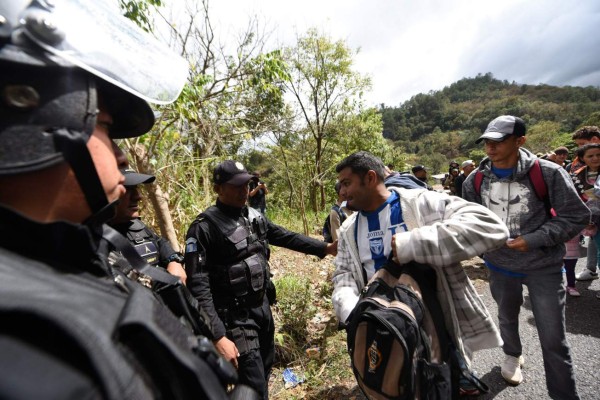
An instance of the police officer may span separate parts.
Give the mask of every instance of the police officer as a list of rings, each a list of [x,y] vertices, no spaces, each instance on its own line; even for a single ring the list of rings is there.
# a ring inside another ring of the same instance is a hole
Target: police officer
[[[171,274],[179,277],[185,284],[187,277],[182,265],[183,261],[183,255],[173,249],[169,241],[159,236],[141,221],[139,211],[139,202],[143,199],[137,186],[141,184],[149,184],[155,181],[155,176],[151,175],[138,173],[130,168],[121,170],[125,178],[124,185],[126,189],[125,194],[121,197],[117,206],[115,217],[108,223],[115,229],[129,240],[140,255],[148,264],[164,268]]]
[[[154,115],[146,100],[166,102],[176,99],[186,79],[186,64],[128,21],[115,13],[110,3],[67,0],[55,2],[21,0],[0,2],[0,371],[0,398],[22,399],[55,398],[152,399],[228,398],[206,347],[146,288],[125,278],[108,265],[104,222],[114,215],[114,204],[125,191],[123,176],[117,167],[125,158],[112,139],[142,135],[153,127]]]
[[[274,324],[270,308],[275,300],[273,284],[270,279],[269,266],[269,243],[297,251],[322,257],[328,254],[335,255],[337,251],[337,242],[327,243],[292,232],[270,222],[257,210],[246,206],[249,190],[249,181],[256,178],[249,174],[241,163],[228,159],[217,165],[213,173],[214,190],[217,194],[217,202],[198,216],[189,228],[186,239],[185,267],[188,277],[188,287],[206,311],[211,321],[217,349],[227,360],[231,360],[237,367],[240,381],[257,390],[264,399],[268,399],[268,382],[274,356]]]

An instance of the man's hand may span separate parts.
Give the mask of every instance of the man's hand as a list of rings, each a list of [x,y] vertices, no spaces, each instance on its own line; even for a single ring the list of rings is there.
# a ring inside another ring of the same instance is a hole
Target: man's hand
[[[261,182],[259,187],[262,187],[263,191],[264,189],[265,194],[268,194],[269,192],[265,183],[263,182]]]
[[[233,364],[236,369],[238,368],[238,361],[237,359],[240,355],[236,346],[235,343],[230,340],[225,336],[224,336],[219,339],[213,342],[217,350],[225,359]]]
[[[523,252],[527,252],[529,250],[527,242],[524,240],[522,236],[518,236],[517,238],[511,240],[511,239],[507,240],[506,245],[508,248],[519,251]]]
[[[168,272],[173,275],[179,277],[182,282],[185,286],[187,278],[187,276],[185,270],[181,264],[175,261],[171,261],[167,266],[167,272]]]
[[[332,243],[328,243],[325,249],[325,253],[328,255],[332,255],[336,257],[337,253],[338,240],[336,240]]]

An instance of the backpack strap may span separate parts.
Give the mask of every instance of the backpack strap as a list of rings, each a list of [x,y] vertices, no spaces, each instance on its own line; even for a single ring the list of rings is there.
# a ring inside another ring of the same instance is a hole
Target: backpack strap
[[[480,196],[481,194],[481,188],[483,180],[483,173],[479,170],[478,169],[475,173],[474,182],[474,188],[477,195]]]
[[[528,176],[531,182],[537,197],[543,201],[548,197],[548,193],[546,184],[543,177],[541,167],[538,159],[536,159],[533,165],[528,172]]]
[[[574,171],[574,175],[576,175],[580,173],[585,169],[588,167],[584,165],[585,166],[582,166],[576,170]]]
[[[542,170],[540,164],[539,159],[536,159],[531,167],[528,172],[528,176],[532,185],[537,198],[543,202],[548,213],[548,214],[552,215],[552,207],[549,199],[547,186],[545,181],[543,177]]]
[[[342,207],[336,205],[335,209],[339,216],[340,220],[340,225],[345,221],[347,217],[345,213],[343,212]]]

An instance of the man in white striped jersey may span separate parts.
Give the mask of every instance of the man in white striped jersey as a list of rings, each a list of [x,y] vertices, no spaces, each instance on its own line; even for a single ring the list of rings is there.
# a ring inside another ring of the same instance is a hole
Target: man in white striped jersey
[[[341,193],[347,197],[348,207],[356,211],[340,229],[338,252],[335,262],[333,304],[339,321],[344,324],[358,301],[361,291],[376,271],[384,265],[393,250],[395,262],[403,265],[412,261],[430,265],[436,273],[438,299],[443,311],[446,327],[457,348],[469,363],[473,351],[499,346],[501,342],[498,331],[489,313],[477,294],[460,264],[461,260],[468,259],[492,249],[503,246],[508,236],[507,228],[496,215],[480,205],[467,202],[460,198],[422,189],[386,188],[384,182],[384,166],[381,160],[370,153],[361,151],[348,156],[337,165],[338,179],[342,186]]]

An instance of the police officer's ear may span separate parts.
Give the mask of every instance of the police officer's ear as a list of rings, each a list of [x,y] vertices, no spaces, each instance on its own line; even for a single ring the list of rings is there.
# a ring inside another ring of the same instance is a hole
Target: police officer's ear
[[[213,184],[213,189],[215,193],[220,194],[221,185],[219,184]]]
[[[526,140],[526,136],[522,136],[517,138],[517,143],[519,146],[523,146],[525,144]]]

